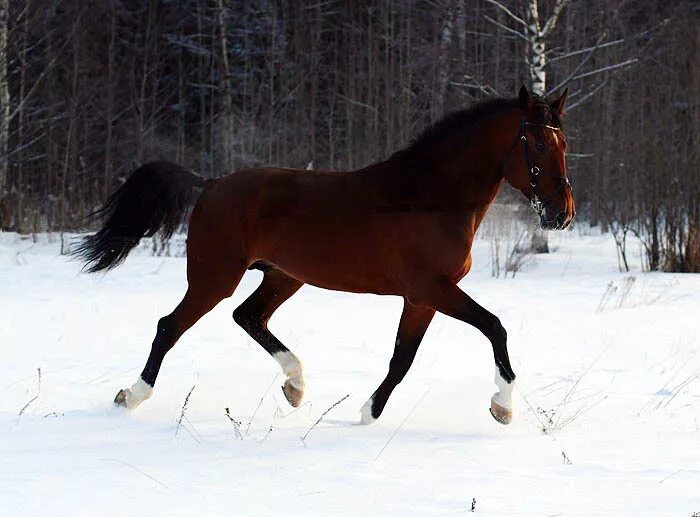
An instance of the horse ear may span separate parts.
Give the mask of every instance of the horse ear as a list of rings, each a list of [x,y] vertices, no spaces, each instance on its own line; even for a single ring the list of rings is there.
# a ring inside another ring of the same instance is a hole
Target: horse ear
[[[568,93],[568,88],[566,88],[560,97],[551,102],[550,105],[551,109],[555,112],[557,116],[561,117],[563,113],[565,101]]]
[[[527,111],[531,108],[532,104],[532,100],[530,94],[527,89],[525,85],[522,85],[519,91],[519,97],[520,107],[524,110],[522,111]]]

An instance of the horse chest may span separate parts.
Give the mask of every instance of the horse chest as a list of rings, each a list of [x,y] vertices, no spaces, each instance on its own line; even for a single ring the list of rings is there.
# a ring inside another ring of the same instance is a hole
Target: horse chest
[[[430,228],[414,228],[413,246],[408,246],[403,250],[414,257],[416,268],[415,275],[438,275],[456,282],[467,274],[472,265],[471,248],[473,235],[462,220],[441,221],[436,227],[436,220],[429,223]]]

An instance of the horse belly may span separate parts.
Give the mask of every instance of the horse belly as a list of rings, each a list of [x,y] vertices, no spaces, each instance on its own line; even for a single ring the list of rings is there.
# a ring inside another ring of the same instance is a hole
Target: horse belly
[[[382,294],[404,294],[408,286],[424,277],[444,277],[456,282],[467,273],[472,263],[467,240],[452,232],[446,233],[429,217],[410,215],[377,215],[373,216],[302,218],[268,224],[260,228],[259,243],[257,257],[273,264],[299,280],[319,287],[343,291]]]
[[[394,266],[397,245],[394,234],[380,224],[361,217],[350,218],[329,216],[321,219],[301,218],[294,220],[261,225],[255,257],[271,263],[300,281],[323,288],[352,292],[366,292],[380,294],[396,294],[400,291]]]

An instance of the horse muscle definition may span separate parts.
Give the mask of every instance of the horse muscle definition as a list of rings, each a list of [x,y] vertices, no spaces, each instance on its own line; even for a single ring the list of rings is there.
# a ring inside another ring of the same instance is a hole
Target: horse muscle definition
[[[186,330],[234,291],[246,269],[262,269],[264,276],[259,288],[233,312],[233,319],[277,360],[287,378],[282,389],[291,406],[300,405],[305,387],[301,361],[267,329],[271,315],[305,283],[341,291],[402,296],[404,304],[388,374],[360,411],[364,424],[379,418],[394,388],[405,376],[436,310],[474,326],[487,337],[493,347],[498,391],[491,399],[491,413],[498,422],[509,423],[512,418],[512,392],[515,376],[508,357],[506,332],[498,319],[456,286],[470,270],[473,236],[504,180],[529,198],[544,229],[564,229],[571,223],[575,212],[571,187],[566,177],[566,145],[560,121],[566,94],[550,102],[532,95],[523,87],[518,98],[488,101],[450,115],[429,128],[405,149],[383,161],[355,171],[313,171],[271,167],[241,170],[210,181],[165,161],[140,166],[98,213],[106,219],[100,231],[84,239],[76,251],[90,272],[107,270],[119,264],[142,237],[160,232],[169,237],[192,207],[187,242],[187,291],[173,312],[159,320],[150,355],[136,384],[117,393],[115,403],[133,409],[150,396],[164,357]]]

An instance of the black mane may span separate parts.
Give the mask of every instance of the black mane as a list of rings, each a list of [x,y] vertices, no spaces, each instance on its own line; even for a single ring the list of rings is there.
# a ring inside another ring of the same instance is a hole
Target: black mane
[[[519,98],[498,98],[484,101],[465,109],[453,112],[428,127],[418,136],[411,141],[407,147],[391,155],[390,160],[406,161],[415,163],[425,156],[441,142],[450,141],[463,137],[483,120],[494,115],[510,109],[518,108],[520,104]],[[549,124],[560,127],[560,120],[550,108],[544,97],[532,95],[536,116],[538,123]]]

